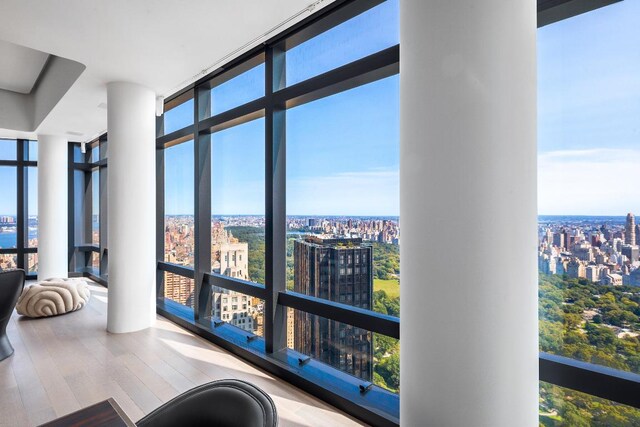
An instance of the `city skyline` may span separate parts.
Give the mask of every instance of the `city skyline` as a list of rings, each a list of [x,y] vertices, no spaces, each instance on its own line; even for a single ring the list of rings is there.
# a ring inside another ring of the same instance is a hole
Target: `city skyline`
[[[640,2],[622,2],[568,19],[560,26],[547,26],[538,30],[538,215],[617,215],[628,210],[640,213],[640,194],[631,183],[640,180],[640,147],[640,131],[634,121],[640,114],[640,82],[636,71],[640,63],[640,51],[634,48],[640,41],[640,32],[636,30],[634,17],[640,13]],[[394,76],[332,97],[288,110],[295,120],[288,120],[288,158],[287,183],[288,215],[399,215],[398,140],[395,123],[383,134],[374,126],[400,120],[396,110],[398,77]],[[219,215],[264,214],[264,188],[263,118],[213,135],[214,146],[224,143],[238,148],[226,150],[227,168],[215,167],[214,172],[221,206],[214,206],[213,211]],[[192,165],[169,169],[167,179],[167,214],[188,214],[183,207],[193,207],[193,193],[185,190],[193,178]],[[347,48],[314,64],[299,57],[299,67],[287,71],[289,80],[294,81],[352,59],[354,54]],[[0,180],[4,185],[0,195],[0,215],[16,215],[15,167],[0,167]],[[370,44],[384,46],[398,28],[390,25]],[[338,42],[346,29],[337,28],[335,32],[314,43]],[[221,89],[221,100],[227,100],[240,85],[235,84]],[[15,157],[14,151],[0,143],[0,157]],[[360,27],[352,25],[348,32],[366,34],[363,25],[369,21],[361,20]],[[376,104],[386,105],[387,118],[376,114]],[[37,212],[37,197],[30,198],[31,214]],[[344,188],[343,193],[317,191],[326,188]],[[292,63],[305,49],[290,51]],[[192,151],[184,152],[184,158],[192,164]],[[225,132],[229,132],[228,141],[218,142]],[[192,110],[184,107],[182,114],[188,116]],[[259,81],[253,72],[249,81]],[[374,95],[377,102],[367,102]],[[387,7],[397,8],[396,1]],[[330,110],[321,104],[326,100]]]

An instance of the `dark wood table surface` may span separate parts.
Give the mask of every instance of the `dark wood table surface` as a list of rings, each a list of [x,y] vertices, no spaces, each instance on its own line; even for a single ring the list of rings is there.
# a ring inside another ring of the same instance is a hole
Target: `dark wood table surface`
[[[112,397],[106,400],[95,404],[41,425],[40,427],[86,427],[90,426],[101,427],[135,427],[135,423],[129,419],[122,409]]]

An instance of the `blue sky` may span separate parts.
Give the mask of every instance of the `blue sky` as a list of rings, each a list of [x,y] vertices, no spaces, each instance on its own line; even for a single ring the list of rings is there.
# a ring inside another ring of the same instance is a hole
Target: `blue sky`
[[[396,76],[377,82],[294,108],[287,111],[287,214],[294,215],[399,215],[399,82]],[[212,134],[212,213],[217,214],[264,214],[264,118]],[[399,43],[397,0],[381,5],[287,52],[287,84],[294,84]],[[165,213],[170,214],[193,214],[193,141],[169,148],[165,154]],[[212,90],[212,111],[216,114],[264,95],[264,66],[260,65]],[[193,104],[189,102],[166,113],[165,131],[169,132],[192,123],[191,114]]]
[[[623,215],[630,211],[640,215],[640,71],[640,32],[638,28],[640,5],[639,0],[626,0],[619,3],[542,28],[538,32],[538,142],[539,146],[538,187],[539,211],[542,214]]]
[[[640,214],[640,73],[640,31],[638,27],[640,0],[625,1],[542,28],[538,32],[538,194],[540,214],[624,215],[628,210]],[[398,77],[396,76],[288,110],[287,115],[287,214],[314,215],[398,215],[398,183],[399,120]],[[212,211],[218,214],[264,214],[264,121],[260,119],[212,135],[213,179]],[[287,83],[293,84],[397,43],[398,39],[396,0],[386,3],[287,52]],[[166,150],[166,212],[170,214],[193,213],[193,142]],[[212,109],[216,114],[263,95],[263,66],[259,66],[212,90]],[[0,214],[15,214],[15,169],[0,167]],[[192,122],[192,101],[167,113],[165,126],[168,133]],[[0,159],[8,154],[0,143]]]

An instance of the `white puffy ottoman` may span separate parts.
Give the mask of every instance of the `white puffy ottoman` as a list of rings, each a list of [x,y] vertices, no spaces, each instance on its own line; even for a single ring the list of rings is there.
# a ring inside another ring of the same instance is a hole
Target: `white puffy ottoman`
[[[67,313],[81,309],[89,301],[90,293],[87,282],[81,279],[66,279],[52,278],[25,287],[17,303],[16,308],[18,314],[30,317],[45,317],[58,315]]]

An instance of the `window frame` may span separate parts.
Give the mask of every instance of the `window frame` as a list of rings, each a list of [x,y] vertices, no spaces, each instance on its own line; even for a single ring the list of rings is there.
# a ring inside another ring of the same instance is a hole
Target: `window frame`
[[[287,347],[287,308],[296,309],[399,339],[399,319],[349,305],[286,291],[286,166],[285,113],[287,109],[398,74],[399,70],[399,45],[394,46],[287,87],[284,81],[285,51],[290,48],[383,2],[379,0],[352,0],[336,2],[302,23],[208,75],[166,100],[165,108],[172,108],[194,97],[194,123],[164,135],[163,116],[157,119],[156,161],[157,187],[157,296],[164,296],[163,274],[167,271],[195,279],[194,310],[188,309],[163,298],[158,298],[157,309],[159,313],[182,326],[243,357],[367,422],[377,425],[397,425],[399,421],[399,399],[398,395],[310,358]],[[211,273],[211,150],[213,134],[258,118],[265,119],[265,285]],[[193,268],[164,263],[164,148],[194,138],[194,205],[195,251]],[[210,312],[210,297],[213,286],[264,300],[264,338],[228,324],[222,319],[208,319],[205,313]],[[211,89],[264,62],[265,66],[265,95],[228,110],[211,116]]]
[[[10,138],[0,138],[1,142],[13,141],[16,145],[16,160],[0,160],[0,166],[15,167],[16,171],[17,194],[16,205],[16,248],[0,248],[0,255],[16,255],[16,268],[25,270],[27,280],[36,280],[37,274],[29,273],[26,261],[29,254],[33,254],[38,252],[38,247],[28,247],[28,217],[29,213],[28,204],[28,167],[37,167],[39,162],[29,160],[29,142],[34,140],[20,138],[16,139]]]
[[[285,156],[284,113],[287,109],[399,73],[400,49],[397,45],[288,87],[281,79],[285,50],[345,21],[363,11],[380,4],[383,0],[337,0],[316,13],[167,98],[164,108],[170,108],[194,96],[194,123],[163,136],[162,116],[157,119],[156,162],[157,184],[157,293],[163,296],[163,277],[165,271],[196,280],[195,309],[191,310],[170,301],[157,302],[157,311],[166,318],[366,422],[377,425],[399,425],[399,396],[286,348],[286,310],[292,308],[399,339],[399,319],[339,303],[287,291],[284,261],[286,257]],[[262,285],[211,273],[210,265],[211,177],[211,133],[257,118],[265,117],[266,254],[266,284]],[[195,190],[195,262],[193,268],[166,263],[164,257],[164,147],[194,138]],[[541,352],[539,356],[540,380],[632,406],[640,409],[640,375],[620,371]],[[206,293],[213,285],[265,300],[264,339],[218,320],[207,320],[198,314],[206,312]],[[257,60],[265,60],[265,96],[210,117],[209,113],[211,87],[228,80],[255,65]],[[538,28],[621,0],[596,0],[587,4],[581,0],[537,0]],[[70,143],[70,225],[73,225],[73,147]],[[106,236],[106,195],[103,203],[101,190],[101,244],[99,250],[103,252],[102,235]],[[73,227],[70,226],[70,254],[94,249],[73,246]],[[106,281],[82,272],[92,278],[106,285]]]
[[[108,246],[107,242],[108,224],[107,193],[108,171],[108,160],[107,156],[108,138],[106,132],[97,138],[86,143],[86,152],[81,154],[80,162],[75,160],[75,151],[81,147],[81,143],[70,141],[68,145],[68,160],[69,164],[68,185],[68,237],[69,269],[70,277],[87,277],[104,286],[108,286]],[[93,226],[93,198],[92,183],[94,171],[98,171],[99,225],[99,241],[97,245],[92,242]],[[74,206],[81,201],[75,201],[75,171],[80,171],[83,175],[83,191],[84,195],[79,215],[75,215]],[[77,227],[82,227],[85,241],[76,242],[75,233]],[[99,257],[99,267],[96,271],[92,265],[93,253]],[[97,161],[92,161],[92,150],[98,148],[98,157]]]

